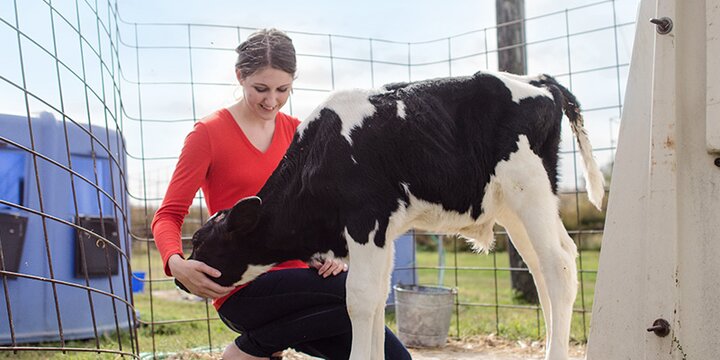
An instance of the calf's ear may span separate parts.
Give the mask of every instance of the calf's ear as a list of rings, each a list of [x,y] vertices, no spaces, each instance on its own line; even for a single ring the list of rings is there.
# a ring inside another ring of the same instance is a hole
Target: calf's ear
[[[260,210],[262,203],[261,199],[256,196],[250,196],[242,199],[235,204],[226,217],[226,221],[227,231],[236,231],[249,232],[253,230],[259,219]]]

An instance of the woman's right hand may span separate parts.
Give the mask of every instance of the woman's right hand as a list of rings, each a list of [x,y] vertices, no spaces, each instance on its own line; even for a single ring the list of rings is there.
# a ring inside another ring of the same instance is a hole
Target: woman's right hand
[[[217,270],[200,261],[183,259],[179,254],[174,254],[168,260],[168,266],[172,275],[192,293],[198,296],[215,299],[229,294],[235,288],[232,286],[226,287],[218,284],[210,279],[209,277],[217,278],[222,274]]]

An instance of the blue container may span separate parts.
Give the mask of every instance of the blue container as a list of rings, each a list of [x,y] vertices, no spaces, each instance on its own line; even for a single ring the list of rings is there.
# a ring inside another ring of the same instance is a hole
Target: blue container
[[[146,273],[142,271],[136,271],[132,273],[132,292],[135,293],[140,293],[144,292],[144,281]]]
[[[6,270],[20,275],[7,277],[7,282],[0,282],[0,344],[21,343],[59,340],[62,336],[65,340],[91,338],[104,332],[128,329],[132,312],[128,305],[131,295],[130,278],[126,258],[120,256],[110,245],[67,224],[80,224],[114,243],[126,254],[128,247],[127,214],[126,183],[120,176],[125,173],[124,142],[115,131],[106,132],[104,128],[92,126],[95,141],[87,132],[88,126],[80,127],[68,121],[65,125],[48,113],[41,113],[29,120],[24,116],[0,115],[0,187],[0,238]],[[30,129],[32,129],[35,150],[39,155],[34,158],[30,152],[15,145],[31,148]],[[75,190],[73,195],[70,173],[63,167],[70,167],[70,161],[72,169],[82,176],[72,176]],[[99,191],[83,179],[97,184],[103,191]],[[90,291],[76,286],[86,286],[99,291]],[[55,285],[41,279],[56,279]],[[49,215],[44,220],[38,213]],[[107,149],[115,159],[111,161]]]
[[[395,240],[394,268],[391,277],[391,284],[389,296],[385,305],[394,305],[395,301],[395,295],[391,288],[397,285],[417,284],[417,278],[415,266],[415,261],[414,240],[412,232],[409,232],[402,235]]]

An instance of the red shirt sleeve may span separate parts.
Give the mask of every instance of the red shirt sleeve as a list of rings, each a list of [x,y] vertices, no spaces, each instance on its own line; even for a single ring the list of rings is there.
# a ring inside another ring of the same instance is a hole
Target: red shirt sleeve
[[[196,123],[194,128],[185,139],[183,147],[163,201],[160,207],[155,214],[151,227],[155,242],[162,258],[164,268],[166,275],[172,276],[167,265],[168,258],[176,253],[182,255],[181,227],[197,192],[204,182],[210,165],[211,157],[211,146],[208,133],[203,123]]]

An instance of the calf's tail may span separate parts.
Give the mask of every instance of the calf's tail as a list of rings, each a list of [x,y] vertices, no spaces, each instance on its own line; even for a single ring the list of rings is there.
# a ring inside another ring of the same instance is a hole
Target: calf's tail
[[[582,160],[582,168],[589,199],[598,209],[602,209],[602,201],[605,193],[604,186],[604,179],[603,175],[600,171],[592,153],[592,147],[586,130],[583,125],[584,121],[581,113],[580,106],[576,98],[568,89],[561,85],[552,77],[548,75],[541,75],[539,80],[540,84],[551,85],[559,89],[563,97],[562,107],[565,114],[568,118],[579,148]]]

